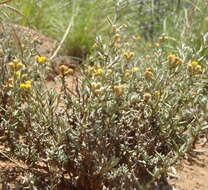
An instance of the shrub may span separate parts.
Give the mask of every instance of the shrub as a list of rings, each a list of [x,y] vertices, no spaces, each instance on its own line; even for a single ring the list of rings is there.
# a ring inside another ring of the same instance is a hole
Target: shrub
[[[207,81],[206,63],[197,56],[192,60],[192,48],[185,45],[180,49],[173,52],[167,52],[165,41],[162,47],[156,47],[153,54],[148,58],[138,56],[133,47],[134,37],[131,41],[127,41],[125,25],[117,26],[113,24],[108,43],[104,43],[101,36],[97,38],[92,55],[86,60],[79,78],[73,78],[77,85],[73,93],[67,85],[67,76],[73,74],[73,69],[61,66],[61,74],[55,80],[60,81],[62,85],[61,93],[46,88],[45,81],[49,69],[47,60],[40,58],[35,58],[32,47],[28,47],[21,57],[21,52],[15,51],[13,46],[9,45],[9,40],[2,38],[1,88],[0,99],[1,129],[0,133],[4,138],[3,145],[8,148],[5,154],[12,155],[28,164],[31,168],[41,168],[45,172],[22,172],[24,177],[17,180],[16,184],[32,189],[39,188],[46,189],[63,188],[64,184],[70,183],[78,189],[94,190],[107,189],[145,189],[162,176],[166,175],[169,167],[173,165],[184,154],[192,150],[199,135],[205,128],[206,122],[205,118],[207,95],[206,91]],[[10,53],[15,59],[8,57]],[[205,48],[202,44],[201,49]],[[45,187],[40,186],[44,183]]]

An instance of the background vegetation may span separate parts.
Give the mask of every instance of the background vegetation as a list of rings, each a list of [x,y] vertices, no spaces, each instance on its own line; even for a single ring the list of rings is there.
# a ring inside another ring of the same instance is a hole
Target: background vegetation
[[[208,28],[207,1],[203,0],[188,1],[184,0],[153,0],[127,1],[81,0],[71,1],[67,0],[29,1],[23,0],[0,4],[2,26],[9,22],[27,26],[38,30],[56,40],[60,41],[69,23],[73,23],[64,45],[64,49],[60,54],[80,57],[84,59],[77,74],[76,69],[63,65],[59,67],[59,75],[55,77],[56,83],[61,84],[61,93],[46,87],[48,76],[52,70],[50,60],[43,55],[37,55],[36,44],[32,39],[24,48],[16,48],[13,43],[15,39],[6,33],[3,26],[0,41],[1,55],[0,96],[0,142],[4,149],[2,156],[8,158],[17,164],[17,176],[12,178],[5,173],[1,174],[3,188],[7,190],[8,184],[16,189],[67,189],[71,188],[87,190],[116,189],[154,189],[158,180],[165,178],[173,165],[182,157],[193,150],[199,138],[207,136],[207,116],[208,106],[207,101],[208,75],[207,66]],[[70,89],[67,84],[68,77],[73,77],[75,89]],[[28,167],[23,167],[20,163],[24,163]]]

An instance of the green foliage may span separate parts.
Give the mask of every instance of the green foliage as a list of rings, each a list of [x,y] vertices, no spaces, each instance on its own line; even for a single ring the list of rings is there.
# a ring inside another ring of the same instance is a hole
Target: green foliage
[[[113,6],[114,4],[113,0],[103,1],[105,0],[100,1],[96,0],[84,1],[80,0],[74,1],[62,0],[58,2],[54,0],[46,1],[39,1],[33,0],[29,2],[25,0],[21,1],[13,1],[13,6],[18,10],[23,13],[24,16],[20,17],[16,17],[15,13],[10,14],[10,20],[11,20],[23,25],[28,25],[43,32],[43,33],[48,35],[60,41],[63,36],[69,22],[73,22],[72,28],[65,42],[66,54],[75,56],[84,57],[89,53],[90,48],[93,44],[98,31],[101,32],[106,30],[106,22],[107,20],[106,15],[111,16],[114,10]]]
[[[88,62],[94,62],[94,66],[86,66],[81,80],[77,86],[76,95],[72,95],[66,84],[66,78],[65,74],[57,78],[62,84],[62,94],[47,89],[44,83],[48,65],[41,64],[33,57],[29,57],[26,62],[17,53],[16,57],[21,61],[14,60],[9,64],[7,59],[3,63],[2,72],[4,77],[1,81],[3,88],[1,92],[1,113],[2,117],[1,124],[1,132],[6,140],[4,146],[9,147],[11,154],[35,166],[41,163],[45,165],[50,187],[57,185],[62,176],[70,176],[69,182],[79,188],[90,189],[111,189],[118,188],[122,189],[147,188],[147,185],[166,174],[169,168],[182,156],[192,148],[205,123],[204,119],[206,110],[204,102],[208,95],[204,91],[204,81],[207,77],[206,65],[202,63],[193,63],[188,52],[178,54],[181,58],[171,54],[167,59],[167,52],[159,48],[155,52],[151,59],[147,60],[136,56],[132,48],[123,42],[124,27],[113,26],[111,37],[108,44],[104,44],[101,38],[97,39],[94,53]],[[39,180],[34,175],[33,180]],[[13,66],[19,64],[22,66]]]
[[[201,39],[201,34],[207,33],[207,3],[203,0],[195,1],[179,0],[175,1],[169,0],[149,0],[129,1],[125,0],[121,1],[104,0],[100,1],[96,0],[85,1],[81,0],[73,1],[62,0],[58,2],[54,0],[44,1],[38,1],[32,0],[29,2],[25,0],[21,1],[13,1],[11,5],[24,14],[24,16],[16,16],[13,11],[9,11],[10,20],[17,23],[30,26],[41,31],[46,34],[60,41],[70,21],[73,21],[73,26],[65,42],[65,54],[83,57],[90,52],[90,48],[94,42],[95,38],[98,34],[106,35],[108,32],[107,17],[114,18],[118,24],[126,23],[129,27],[129,32],[139,35],[146,40],[154,41],[161,33],[165,33],[179,40],[189,41],[190,45],[198,43],[198,48],[201,44],[197,42]]]
[[[54,31],[65,27],[69,15],[73,14],[73,27],[70,37],[66,40],[67,51],[73,51],[77,50],[85,52],[91,51],[78,72],[68,66],[59,66],[59,76],[54,77],[55,83],[61,85],[60,91],[47,88],[48,76],[52,71],[50,60],[44,57],[37,56],[35,39],[26,43],[24,49],[14,45],[18,42],[12,36],[2,33],[0,39],[0,87],[0,143],[5,149],[2,155],[16,163],[25,163],[27,169],[19,164],[16,170],[22,174],[14,179],[10,180],[7,174],[1,174],[1,179],[5,180],[3,188],[13,180],[12,184],[21,189],[57,189],[71,188],[88,190],[121,189],[148,189],[162,176],[166,176],[170,167],[174,165],[182,156],[192,151],[200,135],[204,135],[207,129],[207,89],[208,83],[207,58],[207,38],[205,34],[196,44],[185,40],[192,38],[196,40],[199,35],[197,29],[199,18],[205,15],[203,8],[192,17],[193,29],[189,28],[188,21],[178,17],[189,11],[189,3],[185,2],[186,10],[181,13],[179,1],[173,7],[177,13],[171,21],[170,9],[164,1],[157,1],[159,4],[150,4],[150,1],[136,1],[138,6],[132,7],[141,11],[145,15],[150,9],[153,15],[138,20],[139,24],[145,23],[144,28],[133,36],[133,32],[137,30],[133,24],[137,18],[131,17],[132,11],[126,17],[119,19],[119,14],[124,14],[127,5],[124,0],[116,9],[116,21],[123,24],[116,24],[108,18],[109,24],[103,27],[105,13],[113,11],[112,1],[77,1],[72,5],[70,0],[68,6],[61,1],[54,5],[52,0],[46,8],[46,1],[23,3],[21,8],[25,15],[30,14],[35,10],[29,6],[40,6],[43,14],[36,26],[38,14],[34,11],[34,19],[29,20],[37,27],[49,26],[52,36]],[[153,37],[152,44],[136,35],[141,34],[147,29],[147,38]],[[181,26],[179,32],[189,30],[189,35],[184,39],[185,33],[174,32],[175,26]],[[152,18],[158,24],[145,27]],[[70,88],[68,82],[70,77],[76,88]],[[161,13],[167,20],[162,23],[158,17]],[[93,43],[97,30],[105,35],[99,35]],[[58,22],[58,15],[62,15],[65,19]],[[53,14],[57,16],[55,21],[49,19]],[[202,31],[206,33],[206,29],[202,22]],[[99,9],[103,9],[103,15],[98,14]],[[128,18],[128,25],[122,23]],[[198,6],[203,7],[201,0]],[[53,23],[58,27],[53,28]],[[21,5],[16,2],[15,6]],[[111,29],[106,32],[107,27]]]
[[[77,10],[74,20],[74,25],[70,34],[69,33],[69,38],[66,43],[66,49],[70,52],[67,54],[70,54],[80,56],[80,55],[85,57],[91,48],[94,42],[95,38],[98,33],[98,30],[101,34],[101,32],[106,31],[107,25],[107,18],[105,18],[106,15],[110,16],[113,12],[112,8],[109,11],[109,7],[113,6],[113,2],[111,1],[102,1],[96,0],[84,1],[80,0],[82,1],[77,1]]]

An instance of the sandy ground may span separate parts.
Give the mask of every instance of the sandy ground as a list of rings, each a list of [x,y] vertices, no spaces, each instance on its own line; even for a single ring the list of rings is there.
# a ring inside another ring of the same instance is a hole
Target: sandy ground
[[[207,146],[200,148],[206,151],[204,152],[189,156],[188,155],[186,159],[181,160],[181,163],[176,166],[176,177],[169,177],[168,183],[169,181],[170,186],[158,190],[208,190],[208,145],[205,145]],[[9,178],[11,178],[11,174],[15,176],[16,170],[15,168],[20,167],[26,169],[27,167],[25,164],[21,163],[14,159],[8,159],[1,155],[0,157],[0,176],[2,175],[1,174],[5,174],[5,172],[9,174]],[[0,151],[2,152],[3,151],[2,147],[0,147]],[[0,189],[2,189],[2,185],[0,182]]]
[[[176,176],[179,178],[174,178],[169,180],[169,183],[172,184],[173,190],[208,190],[208,145],[207,145],[203,147],[199,146],[198,149],[202,150],[205,152],[197,153],[196,153],[190,156],[187,156],[187,158],[181,161],[181,162],[176,168]]]

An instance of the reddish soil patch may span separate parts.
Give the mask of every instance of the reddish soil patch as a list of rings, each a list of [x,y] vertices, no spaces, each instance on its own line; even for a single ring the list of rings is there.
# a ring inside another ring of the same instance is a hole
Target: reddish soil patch
[[[6,23],[1,23],[0,26],[0,34],[6,36],[10,36],[11,39],[13,39],[14,46],[17,46],[17,48],[21,48],[19,46],[24,44],[26,47],[30,47],[30,44],[36,44],[36,49],[39,54],[48,57],[52,54],[56,47],[56,41],[42,34],[38,31],[31,29],[31,28],[19,25]]]
[[[157,190],[207,190],[208,188],[208,145],[207,145],[203,147],[200,147],[200,149],[205,151],[206,152],[199,153],[195,153],[191,155],[187,156],[187,158],[182,160],[181,160],[180,164],[176,166],[176,174],[177,178],[173,178],[168,181],[171,186],[165,186],[159,187],[159,189]],[[13,177],[13,180],[19,178],[22,172],[18,172],[19,170],[20,169],[27,170],[28,167],[24,164],[23,163],[19,163],[17,160],[13,159],[10,160],[5,157],[2,154],[0,157],[0,177],[3,173],[5,175],[6,173]],[[0,190],[2,185],[0,181]],[[1,152],[3,151],[1,147]]]
[[[69,90],[73,93],[75,93],[77,85],[77,77],[73,75],[74,76],[70,76],[65,79],[65,82],[68,89]],[[61,90],[62,86],[62,85],[60,81],[50,80],[48,81],[46,81],[46,86],[49,90],[50,89],[54,90],[60,93],[62,89]]]
[[[203,150],[206,152],[192,154],[192,155],[187,156],[187,159],[181,161],[180,165],[178,165],[176,169],[178,178],[169,180],[172,185],[173,183],[173,189],[176,190],[208,190],[208,145],[207,145],[203,147],[201,146],[196,147],[201,150]]]

